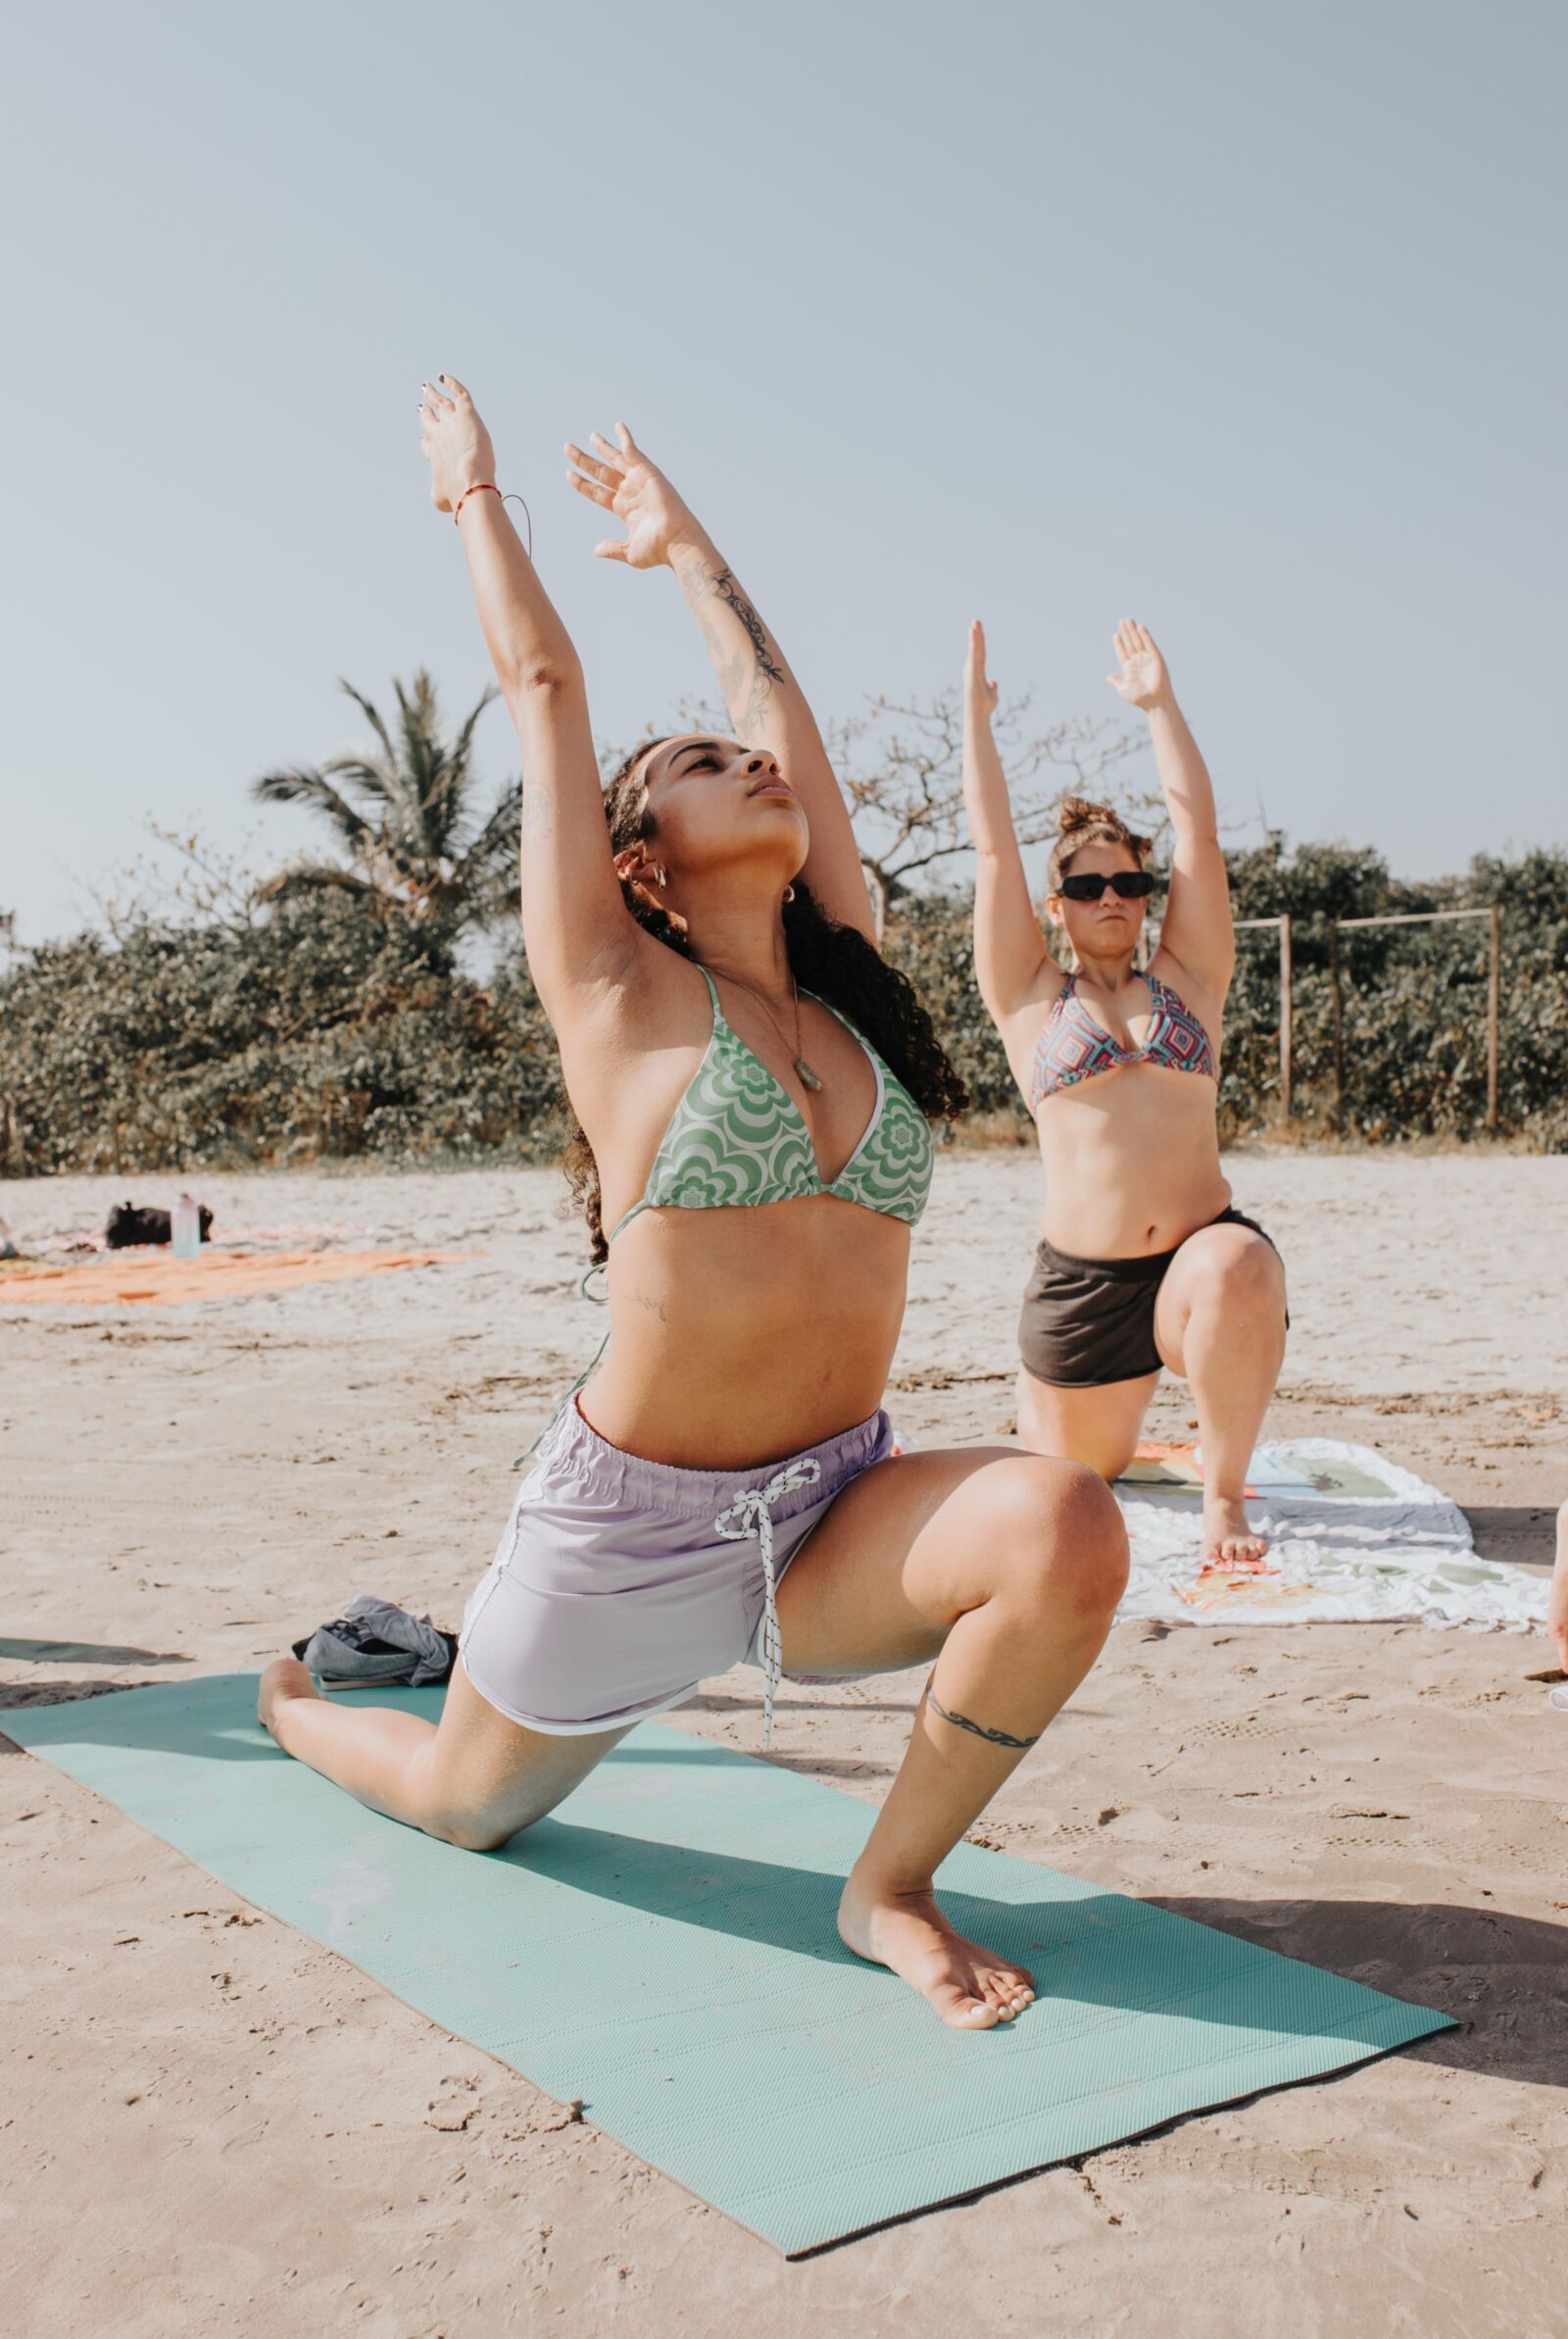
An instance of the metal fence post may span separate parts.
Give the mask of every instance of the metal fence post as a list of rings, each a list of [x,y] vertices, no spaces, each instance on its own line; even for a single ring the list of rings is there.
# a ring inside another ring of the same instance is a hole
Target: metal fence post
[[[1279,924],[1280,1011],[1280,1072],[1282,1119],[1287,1127],[1293,1119],[1293,934],[1291,914],[1281,914]]]
[[[1329,936],[1335,1096],[1335,1118],[1336,1133],[1344,1134],[1344,1085],[1343,1004],[1339,940],[1339,920],[1331,919],[1329,922]]]
[[[1487,1126],[1489,1132],[1495,1133],[1498,1117],[1498,1080],[1500,964],[1500,906],[1494,902],[1490,909],[1490,945],[1488,1033],[1488,1082]]]

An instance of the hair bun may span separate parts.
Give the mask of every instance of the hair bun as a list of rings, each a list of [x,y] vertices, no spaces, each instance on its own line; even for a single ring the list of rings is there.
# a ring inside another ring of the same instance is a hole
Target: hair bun
[[[1141,867],[1152,850],[1152,840],[1133,831],[1115,809],[1072,794],[1061,798],[1056,811],[1057,834],[1051,851],[1048,872],[1048,890],[1058,892],[1065,867],[1082,847],[1092,844],[1107,844],[1125,849]]]
[[[1057,808],[1058,835],[1065,836],[1078,829],[1091,826],[1122,827],[1123,823],[1113,809],[1077,796],[1070,795],[1063,798]]]

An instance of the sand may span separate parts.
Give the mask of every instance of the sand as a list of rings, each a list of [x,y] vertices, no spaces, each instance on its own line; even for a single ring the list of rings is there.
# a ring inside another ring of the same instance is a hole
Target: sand
[[[14,1751],[0,1761],[7,2039],[0,2115],[0,2289],[6,2326],[28,2339],[357,2333],[429,2339],[560,2329],[730,2339],[736,2329],[924,2333],[1477,2334],[1568,2331],[1561,2268],[1568,2173],[1564,2009],[1568,1725],[1526,1673],[1549,1661],[1544,1641],[1390,1626],[1183,1629],[1123,1625],[1075,1702],[978,1826],[978,1836],[1456,2013],[1467,2027],[1344,2078],[1211,2115],[794,2265],[320,1949],[244,1904],[70,1781]],[[552,1172],[202,1179],[220,1225],[485,1254],[460,1264],[172,1310],[0,1307],[0,1513],[6,1565],[0,1704],[258,1664],[364,1588],[456,1618],[511,1501],[510,1464],[598,1338],[599,1319],[573,1295],[580,1244]],[[1545,1568],[1551,1509],[1568,1491],[1568,1162],[1507,1157],[1257,1157],[1231,1165],[1238,1201],[1275,1233],[1290,1265],[1294,1330],[1273,1426],[1374,1442],[1464,1502],[1486,1553]],[[1027,1156],[989,1152],[942,1161],[890,1404],[923,1442],[992,1435],[1009,1426],[1013,1317],[1032,1236],[1036,1170]],[[897,1766],[917,1683],[914,1675],[782,1699],[773,1759],[874,1803]],[[166,1179],[0,1184],[0,1207],[24,1248],[94,1223],[124,1194],[167,1203]],[[679,1724],[752,1750],[760,1743],[755,1674],[708,1683]],[[1183,1435],[1191,1408],[1178,1387],[1157,1401],[1154,1434]]]

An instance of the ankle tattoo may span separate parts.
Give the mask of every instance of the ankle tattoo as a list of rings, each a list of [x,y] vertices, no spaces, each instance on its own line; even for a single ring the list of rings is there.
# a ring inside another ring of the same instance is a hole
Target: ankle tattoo
[[[1020,1737],[982,1724],[971,1718],[946,1709],[937,1697],[933,1687],[928,1684],[926,1692],[927,1703],[944,1721],[973,1734],[987,1742],[1004,1748],[1023,1750],[1033,1746],[1042,1733]]]

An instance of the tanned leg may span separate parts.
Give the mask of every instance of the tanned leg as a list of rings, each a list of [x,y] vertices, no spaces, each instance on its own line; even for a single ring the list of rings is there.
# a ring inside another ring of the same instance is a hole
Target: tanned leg
[[[778,1599],[785,1669],[808,1674],[894,1669],[935,1657],[903,1765],[845,1890],[839,1916],[841,1935],[858,1954],[892,1967],[953,2026],[981,2029],[1011,2017],[1034,1995],[1030,1973],[956,1933],[937,1906],[933,1880],[937,1867],[1023,1758],[1094,1664],[1126,1582],[1127,1551],[1120,1516],[1102,1479],[1085,1468],[1006,1451],[914,1454],[878,1466],[845,1489],[787,1574]]]
[[[1555,1560],[1548,1600],[1546,1632],[1556,1651],[1559,1665],[1568,1671],[1568,1501],[1564,1501],[1557,1515]]]
[[[1191,1382],[1200,1426],[1204,1491],[1204,1559],[1244,1564],[1262,1558],[1267,1539],[1249,1524],[1244,1498],[1246,1475],[1285,1353],[1285,1270],[1269,1242],[1245,1227],[1218,1225],[1200,1230],[1181,1246],[1161,1285],[1154,1318],[1155,1341],[1168,1368]]]
[[[1066,1386],[1044,1383],[1021,1367],[1017,1380],[1017,1416],[1019,1440],[1032,1451],[1082,1463],[1112,1483],[1135,1456],[1144,1417],[1158,1380],[1158,1372],[1096,1386]]]
[[[322,1773],[371,1809],[466,1849],[493,1850],[561,1802],[626,1732],[617,1731],[566,1736],[532,1732],[502,1715],[474,1690],[459,1658],[439,1725],[410,1713],[359,1703],[365,1692],[334,1698],[322,1696],[305,1665],[286,1657],[269,1666],[260,1682],[259,1718],[283,1751]]]

